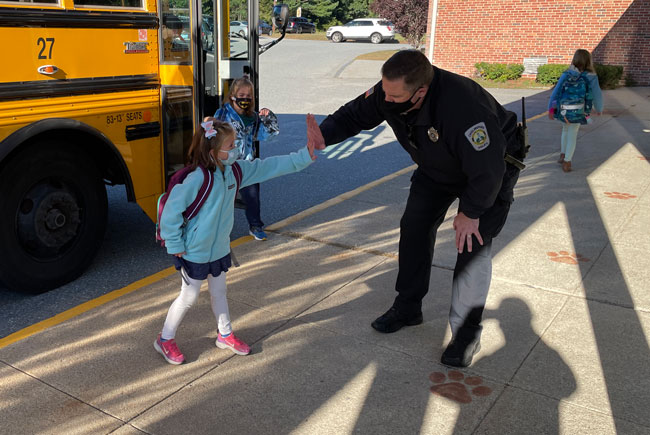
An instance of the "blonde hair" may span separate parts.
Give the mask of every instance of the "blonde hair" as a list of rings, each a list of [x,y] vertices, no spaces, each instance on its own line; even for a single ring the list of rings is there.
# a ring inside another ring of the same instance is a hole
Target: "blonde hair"
[[[236,95],[241,88],[245,87],[249,87],[251,92],[251,105],[245,111],[246,116],[253,116],[255,108],[255,103],[254,86],[251,80],[246,76],[242,77],[234,80],[231,85],[229,95],[229,101],[232,106],[232,98],[236,98]]]
[[[581,72],[586,70],[593,73],[596,73],[596,71],[592,61],[592,57],[589,51],[584,49],[577,49],[573,57],[572,64]]]
[[[230,138],[235,139],[235,130],[229,123],[218,120],[212,117],[206,117],[203,122],[212,121],[214,130],[218,133],[209,139],[205,135],[205,131],[202,126],[199,126],[194,134],[193,139],[188,152],[188,158],[190,166],[194,169],[200,165],[213,172],[218,167],[223,173],[224,169],[223,164],[216,157],[224,142]],[[215,158],[211,158],[210,151],[213,151]]]

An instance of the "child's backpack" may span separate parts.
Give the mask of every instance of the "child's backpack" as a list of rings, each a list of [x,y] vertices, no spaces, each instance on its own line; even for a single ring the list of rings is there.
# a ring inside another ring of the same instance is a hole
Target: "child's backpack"
[[[586,76],[586,71],[578,75],[572,74],[568,74],[564,81],[558,97],[555,113],[555,118],[562,122],[585,124],[587,123],[587,117],[591,109],[591,102],[592,100],[589,87],[589,82]]]
[[[187,208],[183,213],[183,228],[187,225],[188,221],[196,216],[208,197],[214,182],[214,174],[199,164],[199,168],[203,171],[204,179],[195,199]],[[183,182],[187,175],[193,171],[190,166],[186,166],[174,173],[170,179],[165,193],[161,194],[158,200],[157,205],[156,239],[162,247],[165,247],[165,241],[161,238],[160,226],[161,216],[170,193],[173,187],[178,184]],[[242,178],[242,172],[239,164],[236,162],[231,166],[236,180],[236,196],[240,186]]]

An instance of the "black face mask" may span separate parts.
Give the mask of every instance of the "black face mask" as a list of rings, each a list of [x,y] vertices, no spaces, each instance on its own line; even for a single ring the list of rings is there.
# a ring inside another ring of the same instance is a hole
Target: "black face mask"
[[[394,102],[389,102],[384,99],[382,102],[382,108],[387,112],[395,115],[404,113],[413,107],[417,102],[413,103],[411,101],[420,88],[417,88],[414,92],[406,101],[398,103]]]
[[[250,98],[235,98],[235,102],[241,109],[246,110],[249,108],[252,102],[252,99]]]

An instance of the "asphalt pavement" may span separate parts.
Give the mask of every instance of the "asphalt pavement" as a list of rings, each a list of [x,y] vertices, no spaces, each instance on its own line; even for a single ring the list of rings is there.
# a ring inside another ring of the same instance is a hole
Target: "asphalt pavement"
[[[606,113],[581,129],[572,172],[564,174],[557,162],[561,124],[529,113],[532,150],[515,192],[516,199],[503,232],[494,242],[493,279],[484,317],[482,348],[470,369],[458,370],[440,365],[440,357],[450,337],[447,321],[454,256],[453,207],[439,231],[430,288],[423,307],[424,323],[386,335],[370,329],[370,322],[390,306],[394,297],[400,217],[407,197],[412,165],[268,226],[270,240],[260,243],[243,236],[233,247],[242,266],[228,272],[228,293],[234,332],[253,347],[252,355],[241,357],[215,347],[216,330],[207,291],[189,312],[176,337],[187,360],[182,366],[170,366],[151,346],[179,289],[180,277],[170,269],[0,340],[0,433],[235,434],[468,434],[650,434],[650,352],[647,344],[650,331],[650,261],[645,248],[650,241],[650,88],[623,88],[604,92]]]

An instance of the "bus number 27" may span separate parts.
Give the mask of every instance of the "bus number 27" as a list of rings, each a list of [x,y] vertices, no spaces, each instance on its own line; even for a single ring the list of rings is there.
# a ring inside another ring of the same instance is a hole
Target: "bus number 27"
[[[55,38],[41,38],[43,37],[37,39],[37,45],[42,48],[39,53],[38,59],[52,59],[52,52]],[[49,44],[49,52],[46,53],[48,42]]]

